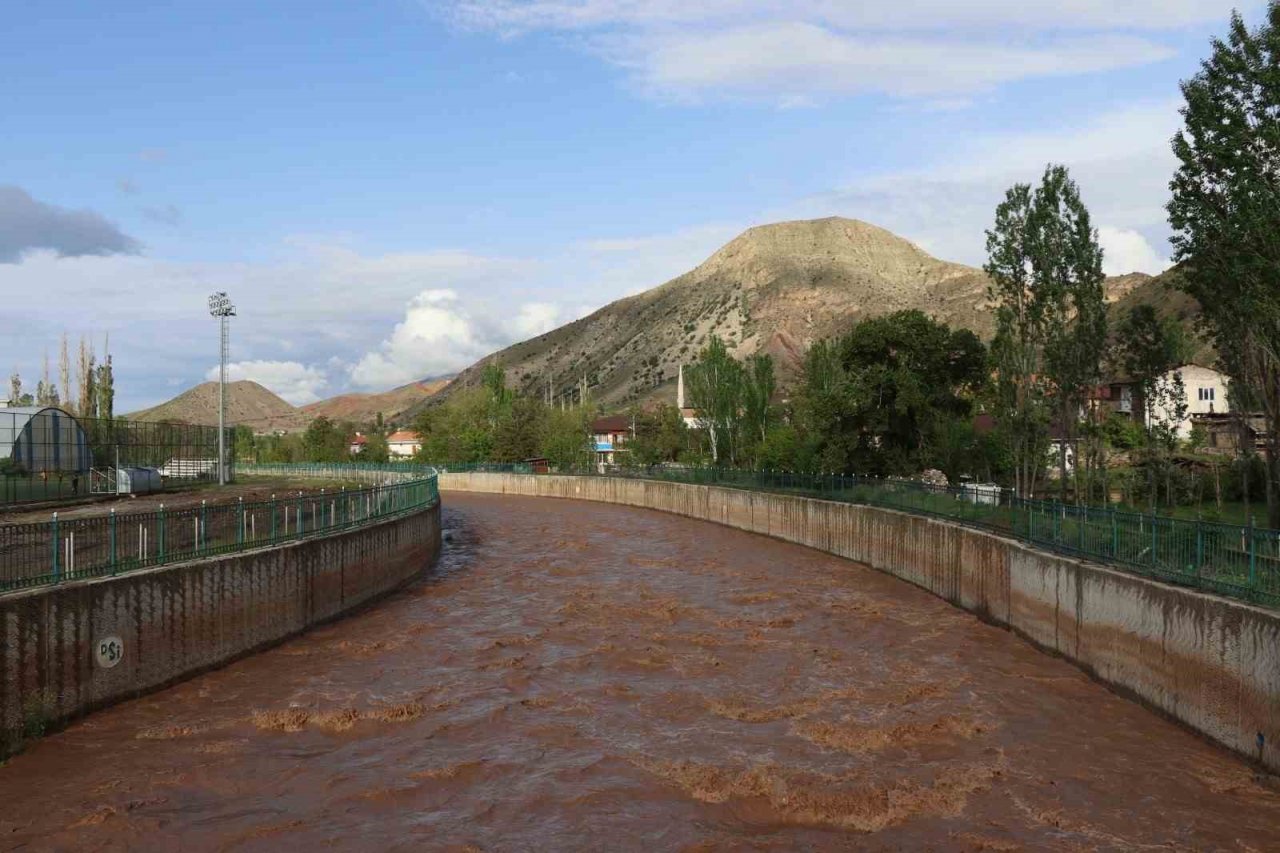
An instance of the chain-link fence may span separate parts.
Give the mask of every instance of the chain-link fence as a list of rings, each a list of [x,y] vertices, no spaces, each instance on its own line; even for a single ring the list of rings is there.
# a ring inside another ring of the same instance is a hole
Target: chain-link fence
[[[94,495],[187,488],[198,484],[218,481],[218,428],[207,426],[76,417],[55,407],[0,408],[0,507],[15,504],[66,501]],[[234,429],[226,429],[227,479],[233,479]]]

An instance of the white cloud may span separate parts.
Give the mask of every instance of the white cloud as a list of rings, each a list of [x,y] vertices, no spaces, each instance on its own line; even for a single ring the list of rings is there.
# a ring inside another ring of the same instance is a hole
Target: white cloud
[[[314,402],[322,398],[322,393],[328,385],[328,379],[323,370],[296,362],[260,360],[228,363],[228,381],[247,380],[257,382],[292,404],[299,406]],[[210,367],[205,376],[205,380],[217,380],[219,373],[218,366]]]
[[[525,339],[544,334],[558,327],[561,323],[564,312],[561,307],[550,303],[527,303],[520,308],[512,323],[512,329],[519,339]]]
[[[384,389],[431,376],[457,372],[495,351],[516,342],[550,331],[573,318],[565,308],[551,303],[539,302],[521,304],[514,312],[497,310],[480,301],[464,303],[454,290],[431,290],[420,293],[409,302],[403,320],[396,325],[392,333],[378,348],[367,353],[350,369],[350,380],[355,386]]]
[[[1024,0],[868,0],[859,3],[824,0],[453,0],[449,16],[461,26],[511,37],[534,31],[565,32],[575,37],[580,45],[628,72],[642,92],[663,98],[686,99],[729,96],[764,99],[783,106],[805,105],[820,97],[874,92],[906,97],[926,97],[955,106],[965,100],[955,96],[984,91],[1016,80],[1083,74],[1156,62],[1174,55],[1170,47],[1157,41],[1164,31],[1226,19],[1234,3],[1222,0],[1067,0],[1055,3],[1029,3]]]
[[[1063,0],[1053,3],[1029,3],[1024,0],[879,0],[836,2],[829,0],[455,0],[452,6],[454,17],[465,25],[508,32],[548,29],[588,29],[615,26],[664,27],[775,19],[810,20],[846,28],[933,30],[961,27],[1011,26],[1086,30],[1105,27],[1170,28],[1223,19],[1234,4],[1217,0]]]
[[[1104,252],[1104,272],[1109,275],[1120,275],[1133,272],[1142,272],[1150,274],[1158,274],[1169,268],[1171,264],[1169,259],[1160,255],[1143,235],[1134,230],[1106,226],[1098,228],[1099,242]]]
[[[371,388],[401,385],[423,377],[452,371],[471,363],[488,352],[487,345],[477,335],[474,321],[465,308],[458,303],[457,293],[450,290],[423,291],[409,303],[405,317],[378,350],[370,352],[358,361],[351,370],[351,378],[356,385]]]
[[[700,33],[660,33],[600,41],[603,53],[615,63],[631,71],[642,90],[656,96],[684,99],[726,95],[770,99],[784,106],[803,105],[818,96],[875,93],[906,97],[936,97],[986,91],[1005,83],[1030,78],[1074,75],[1153,63],[1173,55],[1169,49],[1145,39],[1122,35],[1081,36],[1030,41],[845,34],[808,23],[779,22]]]
[[[56,353],[57,339],[64,330],[72,334],[110,335],[117,376],[118,408],[122,413],[156,404],[171,395],[171,379],[188,386],[200,381],[218,348],[217,328],[204,307],[209,292],[227,290],[240,311],[231,324],[232,358],[238,363],[283,361],[316,366],[329,377],[333,394],[345,388],[348,373],[327,366],[331,357],[352,364],[373,349],[403,317],[406,303],[425,290],[445,288],[497,299],[502,289],[529,279],[541,269],[537,262],[448,251],[367,255],[348,248],[312,244],[285,247],[286,257],[274,262],[178,262],[137,256],[61,257],[48,250],[30,253],[3,268],[0,290],[45,295],[57,309],[8,318],[0,305],[0,329],[0,362],[28,377],[38,376],[45,351]],[[303,384],[290,386],[298,400],[319,389],[312,379],[294,375]]]
[[[1168,233],[1164,208],[1169,178],[1177,166],[1167,143],[1178,123],[1177,103],[1163,101],[1137,105],[1097,115],[1086,124],[1026,133],[992,134],[954,140],[937,160],[916,169],[849,179],[842,187],[771,212],[767,219],[846,215],[872,222],[910,239],[939,258],[977,265],[985,260],[985,232],[1006,189],[1016,183],[1037,183],[1047,163],[1061,163],[1069,167],[1095,222],[1117,232],[1136,232],[1149,242],[1163,240]],[[1147,270],[1157,267],[1154,251],[1141,262]]]

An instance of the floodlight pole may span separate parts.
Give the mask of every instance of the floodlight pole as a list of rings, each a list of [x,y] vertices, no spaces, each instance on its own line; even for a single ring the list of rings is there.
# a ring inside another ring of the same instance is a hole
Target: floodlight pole
[[[221,486],[226,484],[225,412],[226,406],[226,388],[229,354],[229,318],[236,315],[236,309],[225,292],[216,292],[209,297],[209,313],[220,320],[220,358],[218,420],[218,481]]]

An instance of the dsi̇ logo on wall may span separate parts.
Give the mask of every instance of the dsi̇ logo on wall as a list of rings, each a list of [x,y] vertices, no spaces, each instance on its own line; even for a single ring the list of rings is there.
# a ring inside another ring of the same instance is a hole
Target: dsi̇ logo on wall
[[[95,643],[95,657],[97,665],[101,668],[108,669],[115,667],[123,658],[124,646],[121,638],[115,635],[102,638]]]

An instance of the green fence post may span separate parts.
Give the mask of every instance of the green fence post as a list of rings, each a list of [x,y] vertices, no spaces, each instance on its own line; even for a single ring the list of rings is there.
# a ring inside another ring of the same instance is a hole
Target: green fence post
[[[1119,531],[1114,504],[1110,509],[1112,536],[1112,555],[1113,559],[1117,559],[1119,554]]]
[[[296,507],[296,533],[298,538],[302,538],[304,528],[303,523],[303,493],[299,490]]]
[[[277,510],[276,495],[272,493],[270,504],[270,541],[274,544],[276,538]]]
[[[245,541],[246,527],[246,512],[242,496],[238,497],[239,519],[237,534],[237,546],[243,546]]]
[[[116,512],[114,508],[111,508],[109,518],[109,534],[111,574],[115,575],[117,567],[117,527]]]
[[[1255,519],[1253,514],[1250,514],[1248,531],[1249,541],[1249,585],[1251,592],[1256,592],[1257,577],[1256,564],[1256,544]]]
[[[165,507],[162,503],[159,508],[158,519],[158,562],[163,564],[165,557]]]
[[[1157,567],[1156,559],[1158,544],[1157,517],[1153,509],[1150,517],[1151,525],[1151,537],[1150,564],[1153,569]]]
[[[207,542],[207,500],[201,500],[200,516],[199,537],[196,550],[200,552],[205,549]]]
[[[55,511],[52,515],[51,529],[52,539],[52,576],[55,583],[59,581],[61,573],[60,562],[60,545],[58,513]]]
[[[1204,552],[1203,523],[1201,515],[1197,512],[1196,533],[1196,549],[1194,570],[1197,577],[1201,575],[1201,568],[1204,562]]]

